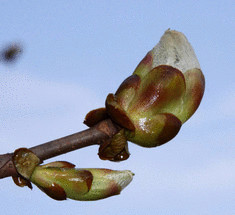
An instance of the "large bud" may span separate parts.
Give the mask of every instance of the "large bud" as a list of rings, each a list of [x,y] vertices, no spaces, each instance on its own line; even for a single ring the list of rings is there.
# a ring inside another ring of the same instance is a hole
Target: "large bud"
[[[167,30],[159,42],[144,58],[137,67],[132,75],[125,80],[118,89],[115,94],[108,94],[106,101],[106,111],[111,119],[125,129],[125,135],[126,139],[141,146],[148,147],[154,147],[165,143],[172,139],[179,132],[181,125],[191,117],[198,107],[201,101],[204,91],[205,85],[205,81],[195,54],[190,44],[187,39],[182,33],[175,31]]]

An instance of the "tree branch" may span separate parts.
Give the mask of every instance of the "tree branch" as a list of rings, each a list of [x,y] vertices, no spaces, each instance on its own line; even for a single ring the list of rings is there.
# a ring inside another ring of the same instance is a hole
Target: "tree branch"
[[[47,159],[69,152],[77,149],[93,145],[100,145],[106,140],[110,138],[114,135],[120,130],[118,126],[113,123],[109,118],[88,129],[68,136],[48,142],[31,148],[29,149],[36,154],[42,162]],[[11,176],[17,176],[18,174],[15,168],[13,163],[12,158],[13,153],[8,153],[6,154],[0,155],[0,178],[3,178]]]

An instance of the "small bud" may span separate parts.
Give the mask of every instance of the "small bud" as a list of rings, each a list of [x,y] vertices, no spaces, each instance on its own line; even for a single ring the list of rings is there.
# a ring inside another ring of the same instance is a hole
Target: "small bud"
[[[121,129],[120,131],[111,138],[108,140],[107,140],[102,144],[101,145],[99,149],[99,155],[100,159],[104,160],[117,161],[122,161],[128,159],[130,155],[129,153],[127,140],[125,135],[124,133],[124,129]]]
[[[29,179],[31,176],[35,168],[40,162],[40,160],[33,152],[26,148],[22,148],[15,150],[13,157],[13,162],[16,168],[18,173],[26,179]]]

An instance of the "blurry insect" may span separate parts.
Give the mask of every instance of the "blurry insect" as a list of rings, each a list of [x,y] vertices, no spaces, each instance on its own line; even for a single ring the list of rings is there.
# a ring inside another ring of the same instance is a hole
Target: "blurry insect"
[[[18,44],[10,44],[12,45],[8,45],[5,49],[2,50],[4,51],[1,51],[0,56],[0,60],[4,62],[9,62],[11,63],[15,61],[19,56],[22,52],[22,47]]]

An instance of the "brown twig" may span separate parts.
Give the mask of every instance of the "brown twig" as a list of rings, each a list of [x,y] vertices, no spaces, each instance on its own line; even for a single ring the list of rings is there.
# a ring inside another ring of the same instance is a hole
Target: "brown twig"
[[[65,153],[81,148],[93,145],[100,145],[105,140],[110,138],[119,131],[119,127],[112,122],[112,121],[108,119],[103,121],[92,127],[88,129],[68,136],[48,142],[31,148],[29,149],[33,152],[40,158],[41,162],[45,160]],[[6,154],[0,155],[0,178],[3,178],[11,176],[17,176],[18,174],[13,164],[12,157],[13,153]]]

